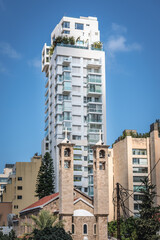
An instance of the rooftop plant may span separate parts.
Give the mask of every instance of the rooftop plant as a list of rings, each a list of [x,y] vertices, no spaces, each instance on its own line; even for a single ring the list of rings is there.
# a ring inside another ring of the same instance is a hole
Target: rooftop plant
[[[138,133],[131,130],[132,131],[128,131],[124,130],[122,135],[116,139],[114,143],[112,144],[114,144],[126,138],[126,136],[131,136],[133,138],[145,138],[150,137],[150,133],[149,132],[147,133]]]
[[[98,42],[94,42],[92,45],[93,48],[98,49],[102,49],[102,44],[99,40]]]
[[[62,44],[60,43],[66,44],[75,45],[75,40],[73,36],[70,37],[64,36],[65,37],[59,36],[53,41],[52,47],[51,45],[50,49],[50,53],[49,51],[50,56],[53,55],[54,49],[55,48],[57,44]]]

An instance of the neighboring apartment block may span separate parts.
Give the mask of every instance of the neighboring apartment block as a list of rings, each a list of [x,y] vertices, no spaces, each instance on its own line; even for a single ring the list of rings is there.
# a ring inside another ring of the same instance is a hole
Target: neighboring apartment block
[[[35,197],[35,193],[36,181],[38,172],[41,165],[41,160],[42,160],[41,156],[39,156],[35,155],[31,160],[31,162],[18,162],[14,165],[12,174],[9,175],[8,182],[3,193],[3,202],[11,202],[12,204],[12,213],[16,215],[24,208],[30,204],[31,204],[37,200],[39,198]]]
[[[142,194],[140,192],[140,188],[144,188],[143,187],[141,180],[142,179],[149,175],[149,178],[153,184],[157,185],[156,186],[157,195],[160,196],[160,160],[159,162],[160,156],[160,120],[158,120],[150,126],[150,133],[146,134],[139,134],[134,130],[125,130],[122,136],[118,138],[118,139],[113,145],[113,151],[114,173],[114,187],[118,181],[124,188],[128,190],[131,195],[125,202],[125,206],[130,210],[129,215],[133,215],[138,216],[140,208],[141,198]],[[160,204],[160,199],[158,196],[155,200],[155,204]],[[152,174],[149,174],[151,170]]]
[[[3,192],[8,181],[8,178],[11,173],[12,173],[12,169],[14,165],[15,164],[5,164],[5,168],[4,169],[3,174],[0,174],[0,201],[1,203],[2,199]]]
[[[51,34],[51,46],[44,45],[42,52],[42,71],[46,73],[45,94],[45,137],[42,143],[42,156],[46,151],[50,152],[54,162],[55,173],[56,177],[56,191],[58,191],[59,156],[57,146],[64,138],[64,131],[67,129],[68,138],[77,145],[74,148],[74,186],[93,197],[93,153],[92,146],[99,140],[99,132],[101,129],[104,134],[103,139],[106,144],[106,121],[105,76],[105,55],[100,42],[100,35],[97,18],[93,17],[83,17],[77,18],[63,17]],[[58,40],[53,48],[53,45],[59,36],[68,38],[73,37],[71,42]],[[52,45],[52,51],[49,50]]]

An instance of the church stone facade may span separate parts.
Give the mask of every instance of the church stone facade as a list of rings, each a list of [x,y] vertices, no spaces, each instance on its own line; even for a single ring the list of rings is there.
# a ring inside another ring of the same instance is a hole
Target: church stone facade
[[[17,232],[17,235],[21,236],[25,233],[28,233],[32,230],[24,226],[24,222],[33,223],[29,216],[33,214],[38,215],[41,209],[45,209],[53,213],[58,215],[59,219],[63,219],[64,223],[66,232],[71,233],[73,240],[107,240],[108,236],[107,223],[109,202],[108,199],[108,146],[103,145],[101,141],[93,147],[94,155],[94,169],[93,167],[94,175],[94,201],[90,197],[78,190],[73,187],[73,148],[74,144],[70,143],[66,138],[58,145],[59,149],[59,193],[54,194],[41,199],[35,203],[26,208],[20,212],[20,218],[15,222],[14,227]]]

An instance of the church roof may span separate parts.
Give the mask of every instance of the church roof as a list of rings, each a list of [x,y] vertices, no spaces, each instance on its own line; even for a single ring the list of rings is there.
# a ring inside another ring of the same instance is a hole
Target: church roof
[[[42,208],[50,202],[54,200],[58,197],[59,197],[59,193],[54,193],[54,194],[47,196],[44,197],[34,203],[30,205],[24,209],[19,212],[21,213],[34,209],[38,208]]]
[[[44,206],[57,199],[58,197],[59,199],[59,193],[54,193],[54,194],[47,196],[44,197],[32,204],[20,211],[20,214],[22,214],[26,212],[31,211],[35,209],[43,209]],[[75,188],[74,187],[74,191],[78,192],[79,194],[80,192],[81,197],[75,197],[74,200],[74,204],[75,204],[80,201],[82,201],[86,204],[93,208],[92,202],[92,198],[91,198],[86,194]],[[90,200],[90,204],[87,200],[87,199]],[[83,195],[84,196],[86,200],[83,199]]]

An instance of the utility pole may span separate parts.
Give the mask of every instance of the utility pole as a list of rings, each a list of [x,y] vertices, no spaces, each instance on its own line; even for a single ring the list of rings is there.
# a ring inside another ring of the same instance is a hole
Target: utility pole
[[[121,240],[120,231],[120,194],[119,187],[119,183],[115,184],[117,185],[117,240]]]

